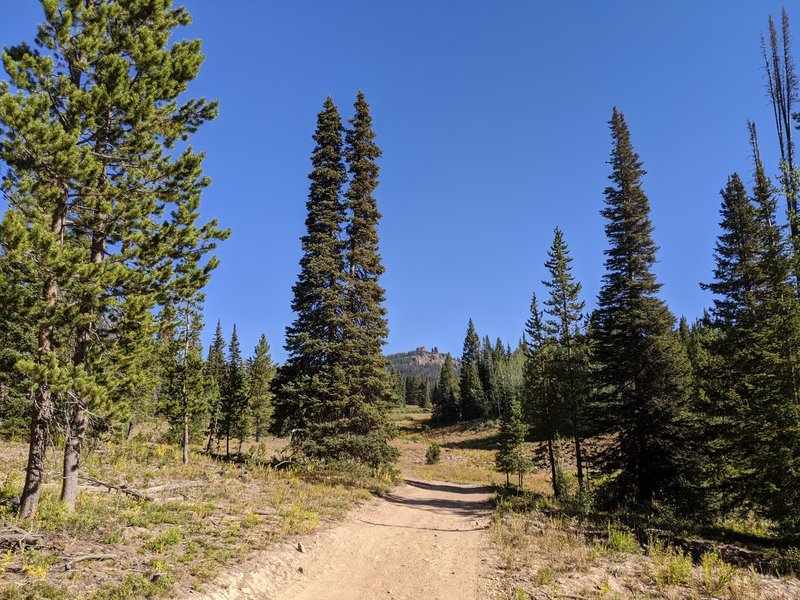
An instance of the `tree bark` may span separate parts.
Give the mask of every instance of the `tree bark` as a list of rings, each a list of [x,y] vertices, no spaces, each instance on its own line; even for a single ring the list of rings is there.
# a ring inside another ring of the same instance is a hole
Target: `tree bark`
[[[80,467],[80,454],[88,423],[86,398],[80,393],[76,392],[73,397],[67,424],[63,466],[63,477],[61,495],[61,501],[65,503],[68,511],[74,510],[78,492],[78,474]],[[76,344],[73,359],[73,365],[77,368],[84,368],[87,364],[91,347],[91,341],[94,323],[87,318],[86,322],[78,326],[76,333]],[[90,260],[92,264],[97,265],[102,262],[105,249],[105,235],[100,229],[93,231],[90,252]],[[83,315],[87,316],[92,314],[92,305],[94,298],[87,294],[82,300]]]
[[[554,496],[557,500],[559,497],[559,491],[558,486],[554,452],[553,447],[553,441],[550,437],[548,440],[548,452],[551,470],[552,484],[553,486]]]
[[[580,436],[575,435],[575,446],[576,456],[577,470],[578,488],[580,492],[584,492],[584,483],[583,464],[581,442]]]
[[[52,392],[47,381],[40,383],[34,394],[33,409],[31,418],[29,450],[25,481],[20,500],[19,518],[28,519],[34,515],[38,505],[45,471],[45,461],[50,422],[52,417]],[[66,218],[68,198],[68,190],[65,189],[59,202],[54,210],[51,225],[51,231],[55,236],[60,247],[63,243],[63,234]],[[52,322],[48,322],[39,329],[37,352],[40,364],[47,360],[52,350],[52,340],[54,329]],[[55,275],[51,273],[46,278],[42,286],[41,297],[49,311],[55,306],[59,288]]]
[[[188,376],[188,356],[190,348],[191,312],[187,306],[186,313],[185,340],[183,362],[183,375],[181,387],[182,417],[182,423],[183,427],[182,436],[182,463],[185,465],[189,463],[189,401],[186,380]]]

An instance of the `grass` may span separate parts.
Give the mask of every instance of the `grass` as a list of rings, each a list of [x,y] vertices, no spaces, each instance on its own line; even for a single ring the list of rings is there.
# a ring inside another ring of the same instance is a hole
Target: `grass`
[[[625,599],[644,598],[746,600],[788,600],[800,597],[800,586],[794,578],[780,579],[763,575],[725,563],[716,552],[706,552],[693,564],[692,557],[679,548],[661,540],[649,540],[647,554],[643,553],[634,534],[622,525],[607,525],[607,535],[588,534],[586,524],[557,511],[550,498],[529,491],[516,498],[504,489],[498,496],[490,531],[501,577],[497,598],[610,598]]]
[[[165,483],[203,481],[203,485],[164,492],[152,503],[117,493],[80,492],[75,513],[69,514],[58,500],[57,482],[46,482],[36,517],[29,523],[16,523],[44,535],[47,542],[41,549],[33,548],[0,554],[0,566],[5,572],[0,586],[0,600],[48,598],[125,599],[164,597],[177,589],[200,589],[228,566],[290,534],[307,533],[325,523],[340,519],[348,510],[371,495],[385,492],[393,483],[392,472],[377,475],[361,469],[274,470],[268,466],[219,462],[200,454],[192,454],[190,465],[181,465],[179,448],[137,439],[99,448],[85,457],[83,474],[102,480],[141,489]],[[4,443],[0,452],[0,500],[18,497],[21,489],[26,446],[16,443]],[[63,566],[72,557],[89,554],[113,554],[114,561],[86,560],[67,570]],[[46,472],[59,473],[58,451],[51,451]],[[270,439],[270,450],[277,454],[282,442]],[[4,519],[16,521],[8,509],[0,508]],[[259,451],[268,452],[262,443]]]

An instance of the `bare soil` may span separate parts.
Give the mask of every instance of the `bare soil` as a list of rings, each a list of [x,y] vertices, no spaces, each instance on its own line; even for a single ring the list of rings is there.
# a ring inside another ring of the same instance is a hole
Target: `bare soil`
[[[488,597],[484,588],[485,558],[490,542],[487,533],[490,520],[490,489],[482,486],[430,481],[407,480],[390,494],[370,501],[351,513],[341,524],[309,536],[295,538],[220,580],[215,588],[202,593],[190,593],[185,597],[224,600],[237,598],[296,600],[344,600],[370,598],[468,600]]]

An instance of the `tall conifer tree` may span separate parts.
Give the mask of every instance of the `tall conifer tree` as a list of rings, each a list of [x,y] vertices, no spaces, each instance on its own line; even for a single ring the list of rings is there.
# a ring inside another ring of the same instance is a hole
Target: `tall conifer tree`
[[[716,249],[715,281],[705,286],[715,293],[713,320],[720,334],[706,343],[713,356],[707,390],[709,396],[707,420],[714,425],[714,460],[722,467],[721,492],[729,507],[744,501],[756,501],[765,514],[781,524],[784,534],[800,534],[800,518],[797,470],[800,463],[800,413],[798,409],[797,350],[800,337],[799,308],[793,286],[791,253],[776,218],[776,195],[760,160],[754,128],[751,124],[751,140],[755,164],[755,183],[752,199],[748,197],[738,176],[733,174],[723,194],[721,232]]]
[[[226,384],[225,353],[226,344],[221,324],[218,320],[212,344],[209,349],[205,367],[206,380],[210,414],[207,446],[205,450],[209,453],[213,451],[219,452],[220,422],[222,406],[222,394]]]
[[[531,314],[526,323],[525,365],[524,370],[526,401],[522,407],[525,418],[536,438],[546,440],[548,459],[554,496],[559,499],[558,465],[554,445],[555,440],[563,429],[563,412],[553,391],[554,384],[550,364],[554,348],[553,339],[548,335],[542,313],[539,308],[537,296],[533,293],[530,309]]]
[[[276,368],[271,358],[270,351],[270,346],[264,334],[262,334],[256,347],[254,356],[250,362],[247,377],[247,391],[249,408],[252,413],[255,441],[259,442],[264,434],[268,430],[271,421],[273,408],[272,404],[273,394],[271,388],[271,384],[274,377]]]
[[[448,352],[445,356],[435,394],[433,400],[433,411],[432,418],[434,422],[441,424],[455,423],[459,420],[460,412],[460,391],[458,378],[453,360]]]
[[[382,350],[389,332],[384,304],[385,292],[378,281],[384,270],[379,252],[377,225],[381,217],[374,194],[378,184],[379,167],[376,162],[382,152],[375,142],[371,113],[363,92],[359,92],[354,105],[355,113],[346,132],[344,153],[351,179],[345,196],[348,215],[345,245],[346,297],[341,344],[345,347],[343,359],[347,369],[350,386],[347,422],[342,423],[342,433],[350,436],[352,448],[344,451],[355,458],[376,464],[391,462],[397,453],[387,444],[392,432],[386,414],[394,399],[387,362]]]
[[[584,489],[583,457],[581,441],[586,432],[586,409],[590,392],[589,349],[583,326],[585,320],[583,312],[585,304],[580,298],[581,284],[574,279],[571,268],[572,259],[561,230],[556,227],[552,244],[545,265],[550,275],[550,279],[543,282],[550,292],[549,297],[545,302],[545,311],[548,316],[545,324],[548,334],[554,338],[556,351],[552,357],[552,368],[556,373],[554,391],[558,397],[554,402],[567,426],[567,432],[574,438],[578,483],[580,491]]]
[[[234,435],[240,440],[239,446],[241,450],[241,443],[246,434],[246,428],[244,421],[246,417],[247,399],[245,391],[244,368],[236,325],[234,324],[230,341],[228,345],[228,359],[226,365],[225,385],[222,392],[221,427],[225,434],[226,448],[226,456],[230,458],[230,440]]]
[[[479,367],[481,356],[480,340],[474,326],[472,319],[470,317],[465,338],[461,362],[460,390],[461,400],[461,418],[467,420],[481,418],[486,415],[485,396],[480,377]]]
[[[691,468],[689,457],[693,453],[687,420],[687,404],[690,381],[690,369],[685,350],[673,334],[674,317],[657,294],[660,288],[652,271],[658,249],[652,239],[653,228],[649,215],[649,202],[642,188],[641,179],[645,172],[631,144],[629,131],[623,115],[614,108],[610,123],[613,145],[610,162],[612,166],[611,185],[605,189],[605,208],[600,212],[607,220],[605,228],[610,247],[606,250],[605,273],[593,325],[599,366],[600,410],[613,441],[601,457],[602,471],[614,477],[613,485],[619,501],[649,506],[656,500],[672,503],[678,508],[688,500],[687,489]]]

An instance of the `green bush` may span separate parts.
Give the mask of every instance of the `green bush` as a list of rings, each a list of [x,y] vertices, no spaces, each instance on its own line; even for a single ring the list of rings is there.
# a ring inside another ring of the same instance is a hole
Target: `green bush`
[[[435,464],[439,462],[441,457],[441,449],[439,445],[435,443],[431,443],[426,452],[426,464]]]
[[[691,582],[693,571],[693,565],[691,557],[680,549],[659,540],[651,539],[648,553],[654,564],[654,579],[657,586],[662,587],[668,585],[685,585]]]
[[[639,544],[635,536],[629,531],[616,528],[609,525],[608,530],[608,539],[606,543],[606,548],[611,551],[617,552],[634,554],[639,552],[640,548]]]

